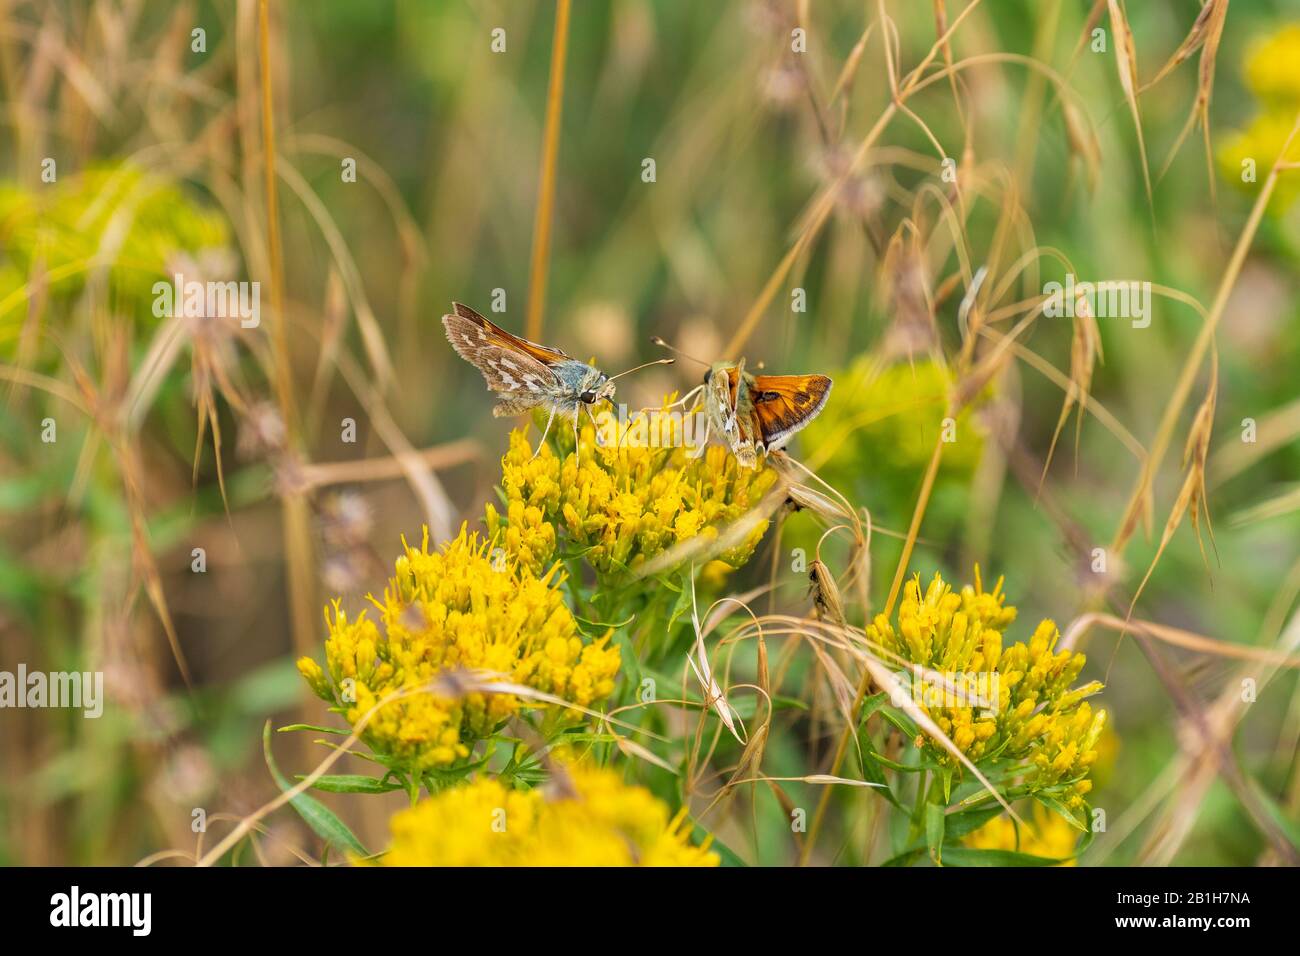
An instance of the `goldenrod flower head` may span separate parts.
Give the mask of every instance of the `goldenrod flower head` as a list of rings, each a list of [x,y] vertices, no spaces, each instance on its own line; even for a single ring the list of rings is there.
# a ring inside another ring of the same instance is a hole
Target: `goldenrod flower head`
[[[882,522],[904,522],[912,513],[916,491],[916,476],[926,470],[944,424],[949,392],[955,387],[950,371],[918,356],[915,362],[886,365],[877,353],[865,353],[841,370],[831,372],[838,394],[854,397],[852,401],[831,402],[801,433],[802,445],[820,477],[852,501],[870,501],[874,518]],[[985,433],[975,413],[979,403],[973,402],[958,412],[952,425],[959,440],[945,445],[936,479],[933,501],[927,512],[927,526],[938,533],[963,521],[970,482],[983,453]],[[817,538],[804,539],[796,521],[783,532],[783,540],[810,549]],[[811,528],[802,534],[815,535]]]
[[[1272,35],[1255,40],[1247,53],[1245,72],[1248,86],[1258,96],[1272,105],[1295,112],[1300,106],[1300,71],[1295,67],[1300,60],[1300,22],[1284,26]]]
[[[444,791],[396,814],[391,821],[392,845],[381,861],[388,866],[716,866],[720,859],[705,846],[694,846],[689,839],[689,827],[682,813],[670,818],[669,809],[645,788],[624,784],[617,773],[607,769],[576,766],[567,768],[565,794],[546,786],[526,791],[508,789],[495,778],[485,777]]]
[[[1300,136],[1295,137],[1283,158],[1282,154],[1294,124],[1296,107],[1284,112],[1266,112],[1257,115],[1245,129],[1228,137],[1220,150],[1219,159],[1225,177],[1242,188],[1252,192],[1258,189],[1280,156],[1284,162],[1300,163]],[[1286,170],[1279,174],[1271,207],[1276,211],[1285,211],[1300,194],[1300,176],[1293,170]],[[1243,180],[1243,173],[1248,163],[1253,170],[1253,180]]]
[[[511,433],[510,449],[502,461],[506,514],[489,506],[486,518],[489,533],[522,562],[535,570],[553,559],[557,536],[544,528],[552,523],[573,551],[581,553],[600,574],[616,574],[631,568],[687,539],[714,535],[754,507],[778,479],[769,467],[742,469],[728,450],[716,445],[692,459],[680,441],[681,418],[664,418],[657,448],[642,441],[618,443],[611,434],[605,446],[596,443],[596,430],[589,421],[580,428],[580,454],[574,454],[572,432],[557,428],[536,458],[524,428]],[[742,542],[715,557],[736,569],[748,561],[769,525],[766,520],[757,523]]]
[[[904,665],[913,665],[913,698],[971,761],[997,756],[1027,762],[1029,783],[1037,790],[1064,784],[1064,800],[1072,808],[1079,807],[1092,785],[1084,778],[1097,755],[1096,745],[1105,722],[1105,711],[1094,714],[1084,699],[1102,690],[1098,681],[1071,689],[1086,660],[1083,654],[1053,651],[1060,634],[1053,622],[1043,619],[1027,644],[1019,642],[1003,649],[1003,634],[1016,617],[1016,608],[1006,605],[1000,578],[992,591],[984,591],[977,567],[975,584],[955,593],[937,572],[923,593],[919,575],[907,583],[895,623],[879,614],[866,630],[866,638]],[[926,736],[922,745],[935,760],[950,765],[957,763],[950,753]],[[954,693],[954,682],[969,693],[964,698]]]
[[[153,282],[173,277],[168,263],[176,253],[225,248],[230,238],[225,219],[218,212],[193,202],[174,181],[129,162],[95,167],[32,191],[10,183],[0,183],[0,244],[22,274],[28,276],[33,260],[40,260],[47,273],[56,274],[69,266],[70,275],[51,281],[51,292],[55,297],[72,296],[83,287],[87,271],[74,267],[92,261],[103,252],[103,235],[109,230],[125,226],[122,236],[110,244],[114,252],[108,275],[112,290],[133,307],[126,312],[148,316]]]
[[[490,553],[487,543],[462,528],[460,534],[440,550],[430,552],[427,527],[419,549],[406,544],[381,600],[370,598],[378,612],[379,624],[363,613],[351,621],[336,601],[327,613],[326,674],[308,657],[298,667],[314,691],[329,701],[354,725],[385,696],[404,689],[408,693],[384,705],[367,723],[362,737],[373,750],[402,768],[416,773],[449,765],[468,756],[473,743],[494,733],[505,719],[527,703],[515,695],[474,692],[446,695],[451,671],[485,671],[585,707],[611,693],[621,656],[606,637],[584,642],[561,591],[558,568],[539,578],[526,566]],[[547,718],[557,723],[575,718],[570,708],[552,708]]]
[[[1035,803],[1027,826],[1020,828],[1018,845],[1015,824],[1006,813],[995,817],[968,835],[963,842],[970,848],[1013,851],[1051,859],[1062,859],[1074,853],[1081,831],[1058,814],[1049,810],[1039,803]],[[1077,861],[1070,859],[1056,865],[1073,867]]]
[[[1293,23],[1268,36],[1256,40],[1247,53],[1245,71],[1247,85],[1259,99],[1262,110],[1244,129],[1229,137],[1219,151],[1219,163],[1224,176],[1240,188],[1252,193],[1258,190],[1277,161],[1294,164],[1300,161],[1300,137],[1296,137],[1283,157],[1300,105],[1300,74],[1295,67],[1300,55],[1300,23]],[[1300,174],[1291,169],[1280,171],[1270,209],[1276,214],[1286,211],[1300,194]]]

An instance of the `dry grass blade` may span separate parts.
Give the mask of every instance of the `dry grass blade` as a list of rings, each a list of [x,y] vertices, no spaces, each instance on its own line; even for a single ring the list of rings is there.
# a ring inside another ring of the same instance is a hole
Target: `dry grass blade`
[[[689,577],[691,592],[692,623],[695,635],[695,659],[688,655],[687,660],[702,688],[706,705],[715,710],[726,728],[739,743],[745,744],[748,735],[744,732],[743,722],[740,722],[740,731],[737,730],[738,715],[727,700],[724,693],[715,680],[708,657],[697,607],[694,580],[695,576],[693,572]]]
[[[404,461],[396,455],[348,461],[307,463],[301,466],[300,479],[303,489],[308,490],[337,484],[356,483],[387,480],[399,477],[407,473]],[[435,446],[416,452],[423,467],[436,471],[479,460],[484,455],[480,443],[473,439],[464,439]]]
[[[1300,485],[1289,490],[1236,512],[1229,518],[1229,525],[1235,528],[1274,519],[1293,513],[1300,509]]]
[[[533,341],[541,338],[553,213],[558,147],[562,111],[571,1],[557,0],[547,98],[543,148],[539,177],[538,199],[534,218],[526,333]]]
[[[1083,419],[1090,397],[1091,383],[1095,365],[1101,356],[1101,345],[1100,332],[1086,297],[1080,295],[1075,304],[1070,366],[1070,381],[1045,459],[1040,486],[1045,479],[1060,435],[1068,419],[1071,408],[1077,404],[1078,408],[1076,423],[1075,458],[1077,463]]]
[[[1205,499],[1205,472],[1217,393],[1217,356],[1213,356],[1211,378],[1206,396],[1198,410],[1189,433],[1184,454],[1185,478],[1167,520],[1159,544],[1148,569],[1133,596],[1128,613],[1131,617],[1138,601],[1181,521],[1189,512],[1208,571],[1208,562],[1200,536],[1199,517],[1203,509],[1212,543],[1213,533],[1209,523],[1208,505]]]
[[[354,311],[365,349],[376,379],[375,386],[381,393],[387,391],[397,377],[380,325],[369,302],[359,270],[343,236],[326,207],[295,167],[283,160],[279,164],[279,175],[309,211],[330,248]]]
[[[1143,504],[1150,494],[1156,473],[1172,438],[1173,431],[1194,383],[1196,373],[1210,348],[1227,303],[1275,188],[1280,170],[1280,158],[1286,155],[1300,128],[1300,112],[1296,113],[1292,128],[1272,169],[1262,185],[1247,221],[1238,239],[1217,290],[1214,301],[1182,370],[1174,391],[1164,413],[1149,455],[1131,493],[1126,510],[1112,542],[1111,551],[1115,556],[1121,554],[1136,528]]]
[[[1115,56],[1119,80],[1133,120],[1148,203],[1154,222],[1154,199],[1145,143],[1137,97],[1137,79],[1138,73],[1134,38],[1123,7],[1122,0],[1107,0],[1116,49]]]
[[[1219,485],[1242,473],[1262,458],[1283,447],[1300,437],[1300,399],[1296,399],[1259,417],[1256,423],[1255,441],[1229,442],[1224,444],[1212,458],[1209,471],[1212,484]]]
[[[1209,187],[1212,202],[1216,193],[1216,182],[1209,126],[1209,107],[1213,88],[1217,55],[1225,23],[1229,0],[1207,0],[1188,37],[1174,57],[1182,56],[1175,63],[1173,58],[1148,86],[1152,85],[1189,56],[1194,49],[1201,48],[1201,54],[1198,69],[1197,92],[1192,109],[1161,170],[1161,178],[1166,173],[1185,140],[1198,121],[1202,129]]]
[[[1155,622],[1136,619],[1125,620],[1113,615],[1093,612],[1080,616],[1067,627],[1060,643],[1061,650],[1077,648],[1093,625],[1098,624],[1119,632],[1130,629],[1174,646],[1199,653],[1225,658],[1254,661],[1287,668],[1300,668],[1300,657],[1277,650],[1227,642]]]
[[[1202,7],[1187,35],[1163,66],[1159,69],[1154,77],[1140,87],[1139,93],[1143,93],[1158,84],[1206,43],[1211,31],[1211,20],[1220,15],[1220,7],[1225,14],[1228,0],[1209,0]]]
[[[1067,140],[1072,156],[1079,156],[1083,161],[1089,193],[1095,193],[1100,176],[1101,155],[1100,146],[1095,131],[1084,122],[1078,108],[1072,102],[1065,100],[1061,104]]]

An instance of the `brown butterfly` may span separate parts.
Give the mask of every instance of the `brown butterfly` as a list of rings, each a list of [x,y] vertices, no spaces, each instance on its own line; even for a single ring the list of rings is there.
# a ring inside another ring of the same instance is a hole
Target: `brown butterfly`
[[[562,351],[535,343],[505,331],[469,307],[453,302],[453,313],[442,317],[448,339],[458,354],[480,370],[489,389],[499,394],[501,398],[493,409],[494,417],[506,417],[520,414],[539,406],[549,410],[550,414],[538,448],[539,453],[556,414],[572,415],[576,450],[579,412],[585,409],[596,425],[591,407],[605,400],[613,406],[614,379],[592,366],[570,358]],[[665,364],[673,360],[661,360],[650,364]]]
[[[699,389],[703,389],[706,417],[706,443],[709,430],[717,428],[743,468],[756,468],[758,454],[782,448],[794,434],[804,427],[823,409],[829,395],[833,380],[823,375],[754,375],[745,371],[745,360],[735,362],[718,362],[711,365],[702,385],[679,401],[685,401]],[[662,339],[655,338],[655,343],[670,348]]]

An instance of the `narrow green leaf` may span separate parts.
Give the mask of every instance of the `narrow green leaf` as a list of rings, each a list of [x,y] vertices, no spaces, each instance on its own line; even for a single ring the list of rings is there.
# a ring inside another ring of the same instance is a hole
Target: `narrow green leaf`
[[[880,864],[885,867],[901,867],[908,866],[923,856],[925,852],[923,848],[913,848],[900,853]]]
[[[324,733],[342,736],[346,736],[351,732],[346,730],[305,723],[297,723],[278,728],[277,732],[281,733],[307,730]]]
[[[927,846],[931,859],[938,865],[943,865],[943,843],[945,832],[946,815],[944,806],[937,803],[927,803],[925,811],[925,823]]]
[[[718,853],[723,867],[747,867],[746,863],[733,851],[714,836],[709,845],[709,850]],[[710,832],[692,821],[693,825],[692,842],[697,845],[702,845],[705,839],[711,836]]]
[[[303,819],[322,839],[361,856],[369,856],[369,853],[352,832],[336,815],[317,800],[304,793],[291,798],[290,803]],[[268,719],[264,726],[263,739],[265,761],[272,776],[283,793],[292,787],[275,764],[271,750],[271,723]]]
[[[326,792],[343,793],[384,793],[403,789],[402,785],[359,774],[345,774],[341,775],[324,775],[312,783],[312,788]],[[297,775],[297,780],[305,779],[305,775]]]
[[[945,837],[950,840],[963,837],[1003,813],[1002,807],[996,804],[990,807],[956,813],[947,814],[947,818],[945,826]]]
[[[962,846],[949,845],[945,847],[943,861],[945,866],[974,867],[1036,867],[1057,865],[1063,861],[1013,851],[986,849],[975,849]]]
[[[1067,821],[1076,829],[1084,833],[1088,833],[1088,827],[1081,821],[1077,815],[1062,803],[1060,799],[1050,793],[1036,792],[1031,795],[1040,803]]]

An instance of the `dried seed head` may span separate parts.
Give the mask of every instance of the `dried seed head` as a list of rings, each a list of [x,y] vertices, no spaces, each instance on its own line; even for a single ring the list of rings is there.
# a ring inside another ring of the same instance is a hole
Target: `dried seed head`
[[[880,291],[882,311],[890,317],[890,325],[885,335],[884,346],[887,357],[895,358],[933,351],[938,348],[939,338],[925,264],[916,242],[896,235],[887,252],[881,275],[882,281]]]
[[[241,420],[237,440],[237,453],[243,460],[250,461],[265,459],[282,453],[286,449],[287,433],[283,419],[275,405],[269,402],[261,402],[250,407],[247,415]]]
[[[363,544],[368,540],[373,524],[371,507],[362,495],[354,491],[344,491],[323,496],[320,507],[320,526],[323,539],[328,547],[339,549],[348,549]]]
[[[789,62],[784,62],[769,69],[762,75],[760,92],[765,102],[774,109],[781,111],[793,108],[803,96],[806,84],[804,76],[797,66]]]
[[[851,171],[852,151],[836,146],[823,151],[818,157],[818,173],[827,185],[840,183],[836,197],[837,209],[852,218],[874,220],[884,204],[886,198],[882,184],[878,178],[867,173]]]
[[[837,624],[844,624],[846,620],[843,601],[837,584],[829,568],[818,558],[812,562],[809,573],[810,589],[816,614],[820,619]]]

